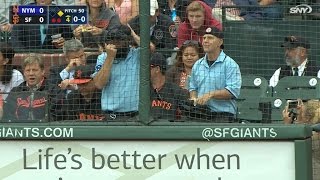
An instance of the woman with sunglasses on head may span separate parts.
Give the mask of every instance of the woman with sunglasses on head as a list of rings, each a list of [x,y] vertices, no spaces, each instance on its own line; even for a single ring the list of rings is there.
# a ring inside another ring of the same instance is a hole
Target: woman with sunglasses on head
[[[166,77],[168,81],[177,85],[181,88],[181,93],[179,97],[180,97],[181,102],[189,99],[188,82],[188,78],[191,72],[193,66],[195,62],[199,59],[204,56],[204,54],[203,49],[201,45],[198,41],[188,40],[183,43],[183,44],[179,49],[178,53],[177,51],[177,56],[175,65],[168,70],[166,74]],[[181,118],[182,114],[182,113],[179,107],[177,110],[177,119]]]
[[[167,75],[168,80],[177,84],[180,88],[185,89],[187,94],[189,96],[187,88],[187,80],[189,75],[190,75],[192,67],[197,60],[204,56],[203,48],[202,48],[201,44],[197,41],[192,40],[188,40],[183,43],[183,44],[179,49],[177,53],[176,61],[175,65],[168,70]]]
[[[3,111],[3,101],[7,98],[8,94],[12,89],[13,88],[20,85],[24,80],[22,73],[14,68],[12,64],[13,56],[14,58],[15,53],[13,49],[9,44],[5,43],[0,43],[0,119],[2,119]]]

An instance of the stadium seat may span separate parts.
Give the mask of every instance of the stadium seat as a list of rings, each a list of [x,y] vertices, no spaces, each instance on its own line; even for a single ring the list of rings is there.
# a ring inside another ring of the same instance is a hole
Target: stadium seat
[[[281,97],[285,99],[296,99],[298,98],[307,100],[308,99],[319,99],[320,95],[319,86],[320,86],[319,79],[315,77],[311,76],[289,76],[282,78],[274,89],[273,94],[274,97]]]
[[[264,107],[265,100],[270,96],[270,89],[269,89],[267,80],[263,77],[254,75],[243,75],[242,78],[242,83],[241,92],[239,97],[237,100],[237,108],[238,106],[237,118],[241,121],[256,122],[260,122],[265,121],[267,117],[265,113],[266,112],[263,107]]]

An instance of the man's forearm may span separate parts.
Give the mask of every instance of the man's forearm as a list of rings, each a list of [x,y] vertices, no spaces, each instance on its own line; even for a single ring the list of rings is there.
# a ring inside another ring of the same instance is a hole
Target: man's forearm
[[[230,99],[234,96],[226,89],[221,89],[223,90],[216,90],[209,92],[211,100],[212,99],[216,99],[223,100]]]
[[[102,67],[98,72],[93,79],[94,83],[94,86],[98,89],[103,89],[104,87],[107,83],[109,79],[112,65],[113,63],[114,57],[113,57],[109,55],[108,54],[107,58],[104,63]]]

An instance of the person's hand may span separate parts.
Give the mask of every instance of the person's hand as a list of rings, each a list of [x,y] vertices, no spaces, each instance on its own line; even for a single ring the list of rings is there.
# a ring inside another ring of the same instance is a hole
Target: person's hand
[[[197,99],[196,103],[200,105],[204,105],[208,103],[207,102],[211,99],[211,97],[210,93],[207,93],[202,96],[197,98]]]
[[[73,58],[75,59],[71,59],[69,62],[69,63],[65,69],[69,72],[77,66],[82,65],[79,58]]]
[[[288,115],[290,114],[288,110],[288,106],[286,106],[282,112],[282,117],[285,124],[291,124],[292,122],[292,118]]]
[[[66,89],[71,90],[75,90],[76,89],[75,86],[70,84],[70,80],[68,79],[66,79],[62,81],[61,82],[58,86],[62,89],[65,90]]]
[[[105,50],[107,54],[107,56],[112,57],[113,57],[113,60],[116,56],[117,50],[115,45],[111,44],[105,44]]]
[[[197,104],[197,98],[193,97],[195,98],[190,98],[189,100],[193,101],[193,105],[196,106]]]
[[[88,26],[87,29],[88,33],[89,32],[93,35],[98,35],[102,34],[103,31],[104,30],[95,26]]]
[[[11,32],[12,28],[12,25],[8,23],[1,25],[1,31],[6,32]]]
[[[304,109],[305,107],[302,100],[300,99],[298,99],[298,103],[296,108],[297,114],[297,123],[302,123],[306,121],[304,113]]]
[[[73,34],[75,38],[80,39],[81,35],[81,34],[83,27],[81,24],[80,26],[79,26],[75,29],[73,30]]]
[[[63,37],[61,37],[57,39],[52,41],[52,42],[56,48],[62,48],[64,44],[65,40]]]
[[[150,44],[150,49],[151,53],[154,53],[156,49],[156,47],[151,41]]]

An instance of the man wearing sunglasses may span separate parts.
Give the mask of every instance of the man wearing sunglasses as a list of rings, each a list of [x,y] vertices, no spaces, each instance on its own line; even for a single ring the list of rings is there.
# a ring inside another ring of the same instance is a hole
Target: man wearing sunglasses
[[[315,65],[312,61],[308,60],[308,49],[310,48],[310,44],[308,40],[302,37],[296,36],[289,36],[284,38],[284,43],[280,46],[285,48],[285,56],[286,65],[281,67],[275,71],[269,82],[270,87],[275,87],[278,83],[280,79],[286,76],[317,76],[319,79],[320,77],[319,67]]]
[[[226,123],[231,122],[235,122],[236,106],[235,99],[240,95],[241,81],[241,73],[238,64],[230,57],[225,54],[223,50],[224,47],[223,42],[223,35],[221,31],[215,27],[208,27],[205,32],[202,43],[204,51],[206,55],[195,63],[192,69],[191,76],[189,79],[189,86],[190,98],[194,101],[194,105],[207,105],[210,110],[206,117],[205,121]]]

